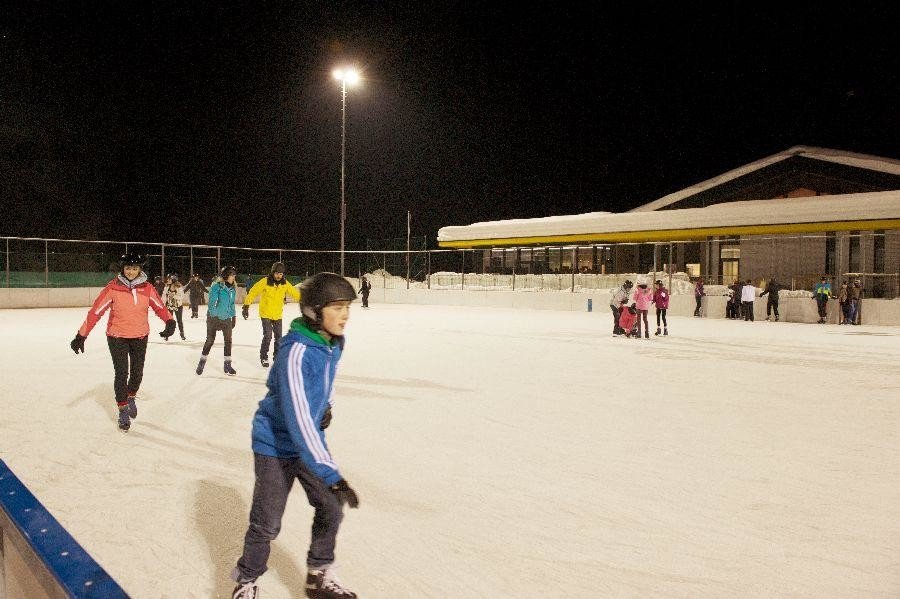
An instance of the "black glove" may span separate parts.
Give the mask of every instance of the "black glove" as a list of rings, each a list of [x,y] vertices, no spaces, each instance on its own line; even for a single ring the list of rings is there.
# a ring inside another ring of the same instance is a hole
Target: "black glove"
[[[332,418],[332,411],[330,407],[325,411],[322,417],[320,425],[320,430],[324,430],[327,429],[331,422]]]
[[[236,316],[233,316],[231,320],[231,323],[233,328],[236,327]]]
[[[247,305],[243,305],[242,310],[242,315],[244,320],[247,320],[249,317],[249,306]]]
[[[360,503],[356,494],[346,481],[342,479],[329,488],[331,492],[335,495],[341,505],[348,504],[350,508],[357,508]]]
[[[84,345],[86,337],[76,333],[75,337],[70,343],[71,348],[76,354],[80,353],[84,353]]]
[[[166,338],[171,336],[174,334],[176,327],[176,321],[173,319],[171,319],[166,322],[165,328],[160,334],[161,337]]]

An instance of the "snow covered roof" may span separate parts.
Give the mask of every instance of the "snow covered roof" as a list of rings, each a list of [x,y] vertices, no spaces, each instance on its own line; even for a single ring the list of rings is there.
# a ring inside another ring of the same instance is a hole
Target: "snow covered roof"
[[[686,198],[784,160],[798,156],[900,176],[900,161],[873,156],[823,148],[796,146],[784,151],[733,170],[624,213],[597,212],[575,215],[483,222],[462,226],[445,226],[438,231],[439,246],[460,247],[576,243],[661,241],[702,238],[708,236],[792,233],[863,229],[900,229],[900,190],[821,196],[726,202],[715,204],[702,208],[660,209]]]
[[[441,228],[437,234],[440,245],[448,247],[463,247],[552,243],[578,243],[694,239],[714,235],[727,235],[804,232],[861,229],[887,229],[900,228],[900,190],[882,192],[731,202],[697,208],[657,211],[637,211],[621,213],[598,212],[576,215],[473,223],[466,226],[450,226]]]
[[[875,156],[830,149],[805,146],[794,146],[784,151],[740,167],[633,209],[629,212],[643,212],[657,210],[691,196],[776,163],[797,156],[802,156],[808,158],[893,174],[900,175],[900,161]]]

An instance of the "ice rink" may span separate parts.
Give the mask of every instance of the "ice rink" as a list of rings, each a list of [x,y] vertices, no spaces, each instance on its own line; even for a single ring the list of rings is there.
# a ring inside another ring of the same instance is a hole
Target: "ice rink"
[[[613,339],[607,307],[591,313],[376,304],[367,311],[355,304],[347,331],[347,349],[338,374],[329,444],[342,473],[360,494],[361,507],[346,512],[337,547],[341,579],[364,599],[379,598],[733,597],[900,598],[900,327],[844,326],[670,318],[669,338]],[[250,424],[268,372],[257,362],[261,325],[254,305],[249,322],[238,318],[234,354],[235,378],[223,375],[221,335],[202,377],[193,373],[205,335],[204,307],[198,320],[185,319],[188,341],[160,340],[161,322],[154,315],[138,417],[128,434],[117,431],[105,316],[87,340],[85,355],[74,355],[68,346],[88,309],[0,310],[2,394],[0,456],[132,597],[231,597],[229,574],[241,550],[253,485]],[[302,597],[311,510],[297,485],[260,588],[265,599]],[[284,328],[298,311],[289,303]]]

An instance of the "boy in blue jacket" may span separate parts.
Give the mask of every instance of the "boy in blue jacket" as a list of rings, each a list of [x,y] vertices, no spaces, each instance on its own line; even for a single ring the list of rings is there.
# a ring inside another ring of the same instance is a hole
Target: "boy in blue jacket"
[[[343,515],[343,504],[358,508],[358,497],[340,473],[328,450],[324,432],[331,420],[332,391],[336,370],[344,345],[343,333],[356,292],[347,280],[334,273],[318,273],[301,286],[301,317],[292,321],[289,333],[283,337],[267,382],[268,392],[260,404],[253,420],[252,435],[255,481],[249,528],[246,533],[243,552],[231,577],[237,582],[232,599],[250,599],[258,596],[257,579],[266,571],[271,542],[278,534],[288,495],[295,479],[299,481],[314,509],[311,543],[307,556],[308,573],[305,588],[306,596],[311,599],[354,599],[358,596],[344,587],[336,578],[333,569],[336,538]]]

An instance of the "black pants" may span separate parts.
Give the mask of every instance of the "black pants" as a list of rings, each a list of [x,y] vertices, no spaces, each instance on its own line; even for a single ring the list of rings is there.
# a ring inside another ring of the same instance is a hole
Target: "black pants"
[[[282,320],[267,319],[263,318],[261,320],[263,332],[263,336],[260,348],[260,359],[267,359],[270,345],[274,334],[274,340],[275,342],[273,356],[277,356],[278,344],[282,336]]]
[[[656,316],[657,328],[661,327],[660,326],[660,320],[662,321],[662,325],[667,329],[667,325],[666,318],[667,308],[656,308]]]
[[[769,318],[770,312],[774,311],[775,318],[779,318],[779,314],[778,307],[779,302],[776,300],[769,299],[767,302],[766,314]]]
[[[114,367],[114,391],[117,404],[126,402],[129,393],[133,394],[138,391],[142,380],[147,344],[147,336],[139,338],[123,338],[107,336],[108,344]]]
[[[821,300],[823,299],[817,299],[818,314],[820,318],[827,318],[827,299]]]
[[[619,325],[619,319],[621,312],[621,310],[618,306],[610,305],[613,316],[614,327],[613,328],[613,334],[619,333],[622,330]]]
[[[255,481],[249,526],[245,535],[243,553],[237,564],[241,580],[254,580],[267,570],[267,563],[270,553],[270,544],[279,534],[287,500],[295,479],[299,481],[306,494],[308,502],[314,509],[310,547],[307,556],[307,565],[311,568],[320,569],[333,563],[337,535],[343,516],[342,506],[322,480],[310,472],[303,464],[300,458],[279,458],[254,454]]]
[[[200,303],[192,300],[191,303],[191,314],[192,318],[196,318],[198,316],[199,304]]]
[[[754,321],[753,301],[743,301],[742,303],[744,315],[744,321]]]
[[[183,316],[183,308],[184,307],[180,306],[176,309],[169,308],[169,312],[174,316],[177,322],[178,329],[181,337],[184,338]]]
[[[637,333],[639,337],[641,336],[642,326],[642,319],[645,333],[649,336],[648,310],[638,310],[637,319],[636,318],[637,326]]]
[[[207,337],[202,350],[202,356],[208,356],[215,339],[217,331],[222,331],[224,339],[224,356],[227,358],[231,356],[232,338],[232,320],[224,320],[214,317],[207,317]]]
[[[694,316],[700,316],[702,304],[702,296],[695,296],[696,304],[695,313],[694,311]]]
[[[368,307],[368,303],[369,293],[363,293],[361,294],[362,300],[362,307]]]

